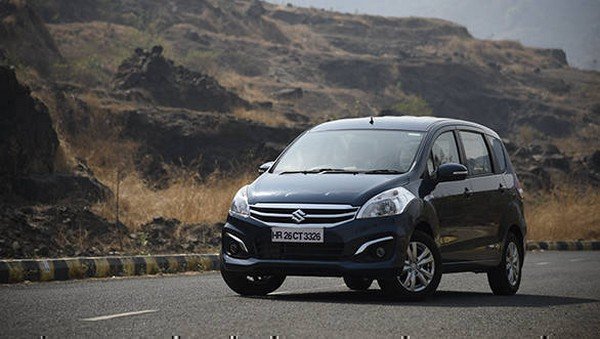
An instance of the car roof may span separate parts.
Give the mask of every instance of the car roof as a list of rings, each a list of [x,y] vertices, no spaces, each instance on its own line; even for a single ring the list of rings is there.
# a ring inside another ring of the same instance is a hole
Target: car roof
[[[426,116],[421,117],[411,116],[379,116],[376,117],[349,118],[326,122],[316,126],[311,131],[341,130],[348,129],[374,129],[403,130],[427,132],[445,126],[460,126],[477,128],[482,130],[487,134],[498,137],[498,134],[489,128],[476,123],[455,119]]]

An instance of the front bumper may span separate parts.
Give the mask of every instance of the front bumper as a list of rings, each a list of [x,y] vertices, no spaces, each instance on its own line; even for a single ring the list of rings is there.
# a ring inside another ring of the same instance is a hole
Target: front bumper
[[[253,218],[245,218],[229,217],[223,229],[223,250],[227,244],[228,233],[243,241],[248,251],[248,255],[235,257],[222,250],[221,257],[221,269],[229,271],[252,274],[272,274],[318,276],[340,276],[349,275],[375,277],[394,276],[403,265],[406,247],[414,226],[412,218],[407,213],[391,217],[353,220],[338,226],[324,228],[324,244],[284,244],[271,242],[271,227]],[[391,237],[391,240],[375,243],[359,254],[354,254],[362,245],[372,240]],[[384,247],[386,253],[381,259],[374,254],[375,247]]]

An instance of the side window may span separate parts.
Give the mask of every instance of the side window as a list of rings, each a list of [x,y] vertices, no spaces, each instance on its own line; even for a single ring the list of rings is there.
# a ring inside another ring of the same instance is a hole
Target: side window
[[[472,132],[460,131],[460,135],[464,148],[466,159],[466,164],[470,174],[473,175],[492,173],[492,167],[489,153],[482,135],[481,134]]]
[[[460,163],[459,154],[455,138],[453,132],[449,131],[443,133],[437,138],[432,147],[431,156],[427,163],[430,176],[440,165],[447,163]]]
[[[502,144],[502,142],[498,139],[497,138],[488,136],[488,140],[497,162],[498,167],[496,171],[497,173],[501,173],[505,171],[506,167],[506,158]]]

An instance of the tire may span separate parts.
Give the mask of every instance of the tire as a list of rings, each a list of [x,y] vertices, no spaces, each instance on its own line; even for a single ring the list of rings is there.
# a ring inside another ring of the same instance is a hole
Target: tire
[[[369,278],[359,277],[344,276],[343,279],[346,285],[349,289],[359,291],[363,291],[368,290],[371,285],[372,285],[373,279]]]
[[[440,252],[435,242],[430,236],[423,232],[416,230],[413,234],[407,247],[407,252],[404,266],[396,277],[391,278],[379,279],[378,283],[385,294],[404,300],[421,300],[433,294],[440,283],[442,271],[441,258]],[[422,256],[419,262],[416,260]],[[416,251],[416,259],[414,254]]]
[[[514,233],[510,232],[505,241],[501,262],[499,266],[492,269],[487,272],[488,281],[492,291],[496,295],[514,295],[519,289],[522,273],[522,269],[523,247],[522,243]]]
[[[222,268],[221,270],[221,274],[224,280],[230,289],[239,294],[245,296],[264,296],[278,289],[283,283],[286,277],[279,275],[250,275],[234,272],[227,271]]]

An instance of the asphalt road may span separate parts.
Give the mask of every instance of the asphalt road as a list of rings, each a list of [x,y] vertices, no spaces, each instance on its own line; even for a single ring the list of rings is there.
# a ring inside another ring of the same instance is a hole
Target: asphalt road
[[[465,336],[540,336],[597,337],[600,333],[600,252],[528,252],[521,289],[515,297],[500,297],[491,295],[485,275],[468,273],[445,275],[437,294],[426,302],[392,302],[380,294],[375,283],[368,292],[353,292],[346,289],[341,278],[318,278],[290,277],[275,294],[260,298],[240,297],[228,290],[218,273],[170,276],[41,283],[0,286],[0,337],[27,337],[44,335],[48,337],[119,336],[203,336],[303,336],[329,335],[349,337],[363,337],[369,335],[428,337],[440,335]]]

